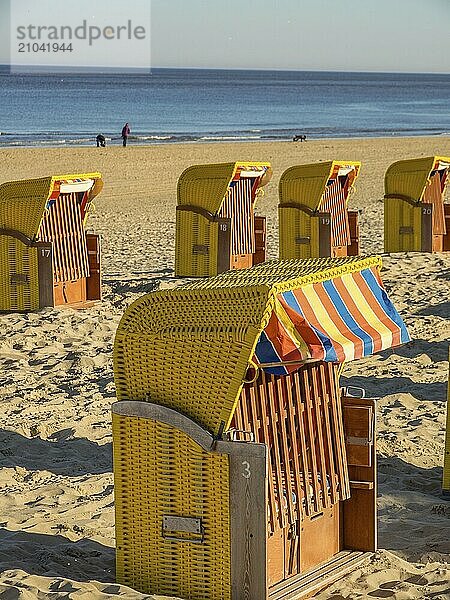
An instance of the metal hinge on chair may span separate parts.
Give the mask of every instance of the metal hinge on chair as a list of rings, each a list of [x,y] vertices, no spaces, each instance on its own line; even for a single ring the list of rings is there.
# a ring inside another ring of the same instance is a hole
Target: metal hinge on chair
[[[366,398],[366,392],[364,388],[362,388],[354,386],[348,386],[344,388],[343,389],[343,396],[348,397],[355,398],[359,398],[363,399]]]
[[[254,442],[255,440],[255,436],[253,432],[232,428],[234,429],[230,429],[226,432],[227,438],[231,441],[245,441]]]

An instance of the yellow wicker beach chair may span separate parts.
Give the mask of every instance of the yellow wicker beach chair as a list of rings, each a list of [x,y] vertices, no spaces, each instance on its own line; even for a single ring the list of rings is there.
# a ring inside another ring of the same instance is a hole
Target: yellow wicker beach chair
[[[444,497],[450,499],[450,363],[449,365],[449,378],[447,392],[447,411],[446,426],[445,443],[444,458],[443,479],[442,492]],[[450,347],[449,349],[449,364],[450,362]]]
[[[266,253],[266,237],[265,218],[254,214],[255,203],[263,188],[271,179],[272,171],[269,163],[253,162],[196,165],[189,168],[179,177],[178,188],[178,201],[176,217],[176,241],[175,274],[182,277],[203,277],[212,276],[227,270],[249,267],[264,261]]]
[[[85,226],[92,200],[100,193],[103,185],[99,172],[80,175],[56,176],[37,179],[10,182],[0,185],[0,311],[32,311],[46,306],[67,305],[78,305],[101,298],[100,256],[99,236],[86,233]]]
[[[304,598],[352,570],[376,548],[375,401],[338,389],[339,364],[410,340],[404,326],[378,278],[382,260],[377,257],[269,262],[247,269],[228,272],[174,289],[154,292],[139,299],[125,312],[117,332],[114,351],[114,368],[118,402],[113,405],[113,444],[116,514],[117,580],[142,592],[181,597],[190,600],[267,600]]]
[[[281,260],[297,258],[355,256],[359,255],[359,240],[358,211],[348,211],[347,204],[349,195],[359,174],[361,164],[357,162],[331,161],[322,163],[294,166],[284,172],[280,180],[279,191],[279,255]]]
[[[385,252],[419,251],[426,252],[433,252],[450,251],[450,204],[444,204],[444,197],[450,171],[450,157],[432,157],[400,161],[392,164],[388,169],[385,176],[384,227]]]

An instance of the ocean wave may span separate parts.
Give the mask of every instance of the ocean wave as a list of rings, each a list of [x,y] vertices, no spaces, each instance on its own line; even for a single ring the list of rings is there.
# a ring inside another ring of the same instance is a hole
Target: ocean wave
[[[337,127],[330,127],[324,128],[317,127],[300,129],[284,128],[271,128],[256,130],[239,130],[200,132],[142,132],[129,136],[129,142],[135,145],[206,142],[213,143],[229,142],[282,141],[292,140],[293,135],[300,133],[305,134],[308,139],[381,137],[434,135],[439,136],[449,135],[448,131],[444,131],[439,128],[429,127],[417,131],[407,127],[393,129],[371,128],[360,127],[350,130]],[[53,132],[0,132],[0,147],[31,147],[96,146],[96,134],[90,135],[85,132],[70,132]],[[116,134],[104,133],[108,146],[122,145],[122,138]]]
[[[257,136],[233,135],[225,136],[227,135],[223,136],[203,136],[199,138],[200,140],[209,141],[232,141],[241,140],[243,141],[251,139],[260,139],[263,137],[261,136]]]
[[[130,136],[129,139],[142,140],[165,140],[174,139],[174,135],[143,135],[141,136]]]

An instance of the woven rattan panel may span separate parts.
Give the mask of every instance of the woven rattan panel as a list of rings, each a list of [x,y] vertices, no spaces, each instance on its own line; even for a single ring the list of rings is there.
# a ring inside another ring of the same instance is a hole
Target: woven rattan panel
[[[0,228],[11,229],[22,233],[33,240],[36,237],[45,208],[52,184],[52,178],[39,179],[9,182],[0,185]]]
[[[183,413],[215,435],[229,424],[241,388],[247,365],[258,336],[259,327],[266,305],[268,289],[251,288],[224,293],[220,290],[212,290],[208,293],[195,290],[170,290],[146,296],[133,304],[124,316],[117,332],[114,351],[116,388],[118,400],[143,400],[163,405]]]
[[[381,258],[375,257],[354,257],[307,259],[299,260],[295,259],[282,261],[269,261],[248,269],[229,271],[207,280],[194,281],[182,286],[182,290],[226,288],[256,286],[277,286],[277,293],[290,289],[294,289],[311,283],[315,283],[374,266],[381,267]]]
[[[22,242],[14,238],[6,236],[0,236],[0,311],[22,311],[35,310],[39,308],[39,296],[38,263],[37,249],[25,246]]]
[[[179,597],[188,600],[231,600],[229,496],[229,477],[228,456],[207,453],[185,434],[172,427],[149,419],[113,415],[113,434],[116,518],[117,580],[142,592]],[[204,529],[203,543],[187,532],[175,534],[185,539],[196,539],[198,543],[173,541],[163,537],[162,530],[163,515],[200,518]]]
[[[291,208],[279,207],[279,225],[280,229],[279,246],[279,253],[280,257],[283,261],[293,259],[305,259],[319,257],[319,244],[317,218],[313,220],[311,216],[306,213],[295,208]]]

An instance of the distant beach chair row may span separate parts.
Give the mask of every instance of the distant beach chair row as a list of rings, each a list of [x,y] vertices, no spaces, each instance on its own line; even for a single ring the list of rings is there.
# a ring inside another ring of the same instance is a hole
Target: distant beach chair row
[[[244,268],[264,262],[266,255],[266,233],[265,218],[254,213],[255,203],[272,176],[271,163],[258,162],[197,165],[186,170],[179,179],[176,227],[176,249],[175,270],[176,276],[193,277],[213,276],[229,269]],[[313,164],[293,166],[282,174],[279,185],[279,259],[358,256],[359,252],[358,211],[348,210],[348,199],[360,172],[361,163],[353,161],[330,161]],[[390,166],[385,175],[384,220],[385,252],[419,251],[429,252],[450,250],[450,204],[444,204],[444,196],[450,170],[450,158],[434,156],[397,162]]]
[[[93,199],[100,193],[103,185],[100,173],[88,173],[5,183],[0,186],[0,311],[24,311],[59,305],[81,305],[101,298],[99,237],[85,232],[85,225]],[[220,164],[198,165],[189,168],[179,178],[177,196],[175,275],[182,277],[209,277],[231,269],[245,268],[266,260],[266,218],[255,214],[255,203],[272,177],[271,165],[267,162],[240,162]],[[360,171],[361,163],[352,161],[331,161],[314,164],[294,166],[284,172],[279,183],[279,259],[358,256],[359,252],[358,212],[348,210],[348,199]],[[435,156],[397,162],[390,166],[385,177],[385,252],[418,251],[450,251],[450,205],[443,202],[450,169],[450,158]]]

